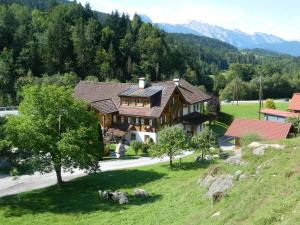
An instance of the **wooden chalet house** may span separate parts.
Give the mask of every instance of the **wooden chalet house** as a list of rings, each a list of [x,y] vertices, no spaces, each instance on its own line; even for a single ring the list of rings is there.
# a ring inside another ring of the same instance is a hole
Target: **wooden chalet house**
[[[176,79],[169,81],[151,83],[146,83],[144,78],[139,78],[138,84],[130,83],[109,83],[85,81],[81,81],[76,87],[74,93],[75,97],[86,100],[90,106],[97,112],[100,124],[104,131],[117,138],[124,138],[129,144],[132,140],[145,141],[150,138],[156,143],[160,128],[166,125],[176,125],[182,127],[187,133],[194,134],[201,131],[203,128],[202,123],[206,121],[207,117],[204,113],[204,103],[211,98],[211,97],[186,81],[182,79]]]

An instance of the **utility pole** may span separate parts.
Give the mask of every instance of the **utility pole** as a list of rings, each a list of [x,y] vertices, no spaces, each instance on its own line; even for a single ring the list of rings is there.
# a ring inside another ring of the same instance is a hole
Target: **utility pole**
[[[261,118],[261,112],[260,114],[263,105],[263,101],[262,103],[263,97],[262,82],[262,75],[260,72],[259,87],[259,110],[258,115],[259,113],[259,121]]]

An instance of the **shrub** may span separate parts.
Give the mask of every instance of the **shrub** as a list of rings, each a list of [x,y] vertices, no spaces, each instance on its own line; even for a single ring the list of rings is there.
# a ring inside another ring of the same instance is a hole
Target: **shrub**
[[[241,138],[241,146],[245,147],[247,146],[251,143],[257,141],[263,141],[263,138],[260,136],[254,133],[250,133],[245,135]]]
[[[207,103],[207,110],[209,113],[213,113],[218,115],[220,112],[220,110],[221,108],[219,99],[215,97],[211,98]]]
[[[267,99],[265,102],[265,107],[269,109],[276,109],[276,107],[273,99]]]
[[[134,151],[135,153],[135,155],[137,155],[139,150],[141,147],[141,143],[135,140],[134,140],[132,141],[131,141],[130,145]]]

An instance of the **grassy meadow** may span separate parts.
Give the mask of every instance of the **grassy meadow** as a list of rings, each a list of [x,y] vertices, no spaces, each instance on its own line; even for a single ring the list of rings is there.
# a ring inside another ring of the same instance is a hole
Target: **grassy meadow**
[[[258,157],[252,155],[249,151],[245,151],[244,159],[249,162],[248,166],[236,166],[224,164],[221,159],[209,164],[194,163],[195,154],[183,159],[181,166],[177,162],[174,168],[170,169],[167,163],[160,164],[132,169],[106,172],[84,177],[65,183],[61,189],[55,186],[20,194],[20,201],[16,195],[0,198],[0,224],[10,225],[21,224],[39,225],[48,224],[55,225],[76,224],[80,225],[99,224],[127,225],[132,224],[163,225],[175,224],[179,225],[186,224],[190,225],[211,224],[226,224],[230,225],[241,224],[245,225],[290,224],[300,224],[300,157],[299,150],[300,138],[285,141],[287,148],[283,150],[268,150],[265,155]],[[228,192],[228,196],[213,206],[212,201],[203,197],[207,190],[197,184],[198,179],[203,177],[215,166],[220,166],[220,173],[233,173],[239,169],[246,174],[246,179],[241,181],[235,181],[233,188]],[[131,196],[135,187],[143,188],[150,193],[151,197],[144,199],[137,199],[129,196],[129,205],[119,205],[108,200],[98,198],[97,190],[116,190],[127,191]],[[216,212],[220,212],[220,216],[212,217]]]

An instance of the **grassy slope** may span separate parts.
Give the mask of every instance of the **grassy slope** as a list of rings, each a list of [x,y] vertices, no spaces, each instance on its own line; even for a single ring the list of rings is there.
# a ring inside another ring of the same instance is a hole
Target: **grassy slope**
[[[211,201],[202,197],[206,189],[197,185],[197,180],[205,174],[212,165],[193,164],[194,155],[184,159],[182,166],[171,171],[166,164],[162,164],[128,170],[105,172],[95,175],[91,175],[65,184],[64,188],[60,190],[55,186],[27,193],[21,194],[21,201],[15,196],[0,198],[0,224],[54,224],[158,224],[226,224],[230,225],[239,224],[300,224],[300,158],[299,149],[300,139],[286,141],[290,147],[282,151],[272,150],[262,157],[256,157],[246,154],[245,159],[251,163],[246,167],[231,166],[225,165],[220,161],[214,163],[221,166],[221,171],[228,173],[240,169],[247,174],[248,178],[244,181],[237,181],[227,197],[215,205],[212,205]],[[97,190],[102,189],[110,190],[117,189],[131,193],[134,187],[145,188],[153,196],[146,200],[130,198],[129,205],[121,206],[98,198]],[[259,175],[253,176],[259,164],[262,169]],[[210,218],[214,213],[220,211],[221,215],[216,218]]]
[[[236,104],[223,104],[221,107],[221,117],[219,122],[216,122],[213,126],[212,124],[212,129],[217,133],[221,135],[224,134],[229,125],[234,118],[241,118],[258,119],[258,104],[256,103],[241,103],[237,106]],[[287,110],[288,104],[288,102],[283,102],[279,103],[275,103],[278,110]]]

